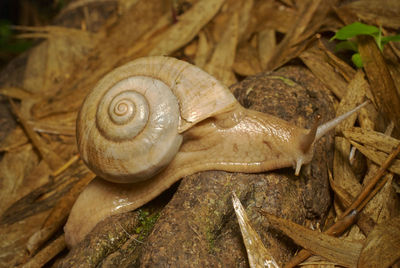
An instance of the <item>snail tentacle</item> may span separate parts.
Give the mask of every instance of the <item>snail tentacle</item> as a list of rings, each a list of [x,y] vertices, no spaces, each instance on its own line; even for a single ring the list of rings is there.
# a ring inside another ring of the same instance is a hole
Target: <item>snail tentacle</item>
[[[116,69],[104,77],[88,95],[80,111],[77,122],[77,144],[83,160],[96,174],[109,181],[98,179],[91,182],[75,203],[65,228],[66,236],[69,246],[77,243],[100,221],[108,216],[137,208],[154,198],[184,176],[205,170],[223,170],[233,172],[257,173],[291,166],[295,167],[296,176],[300,173],[302,165],[310,162],[313,155],[313,146],[318,139],[350,115],[354,113],[366,103],[343,115],[318,127],[314,126],[311,130],[300,128],[274,116],[246,109],[238,103],[231,92],[217,80],[200,69],[185,62],[166,57],[150,57],[135,60]],[[91,213],[90,221],[81,217]],[[131,183],[122,186],[110,182]],[[92,201],[101,198],[101,204]]]

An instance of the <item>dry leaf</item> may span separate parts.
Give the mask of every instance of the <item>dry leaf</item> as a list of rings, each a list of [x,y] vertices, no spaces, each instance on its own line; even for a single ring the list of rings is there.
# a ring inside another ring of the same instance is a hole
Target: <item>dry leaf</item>
[[[25,268],[42,267],[53,258],[63,250],[65,249],[66,245],[64,235],[64,233],[50,243],[41,251],[26,263],[21,266],[21,268]]]
[[[62,159],[53,151],[51,149],[43,140],[41,137],[34,132],[32,128],[28,123],[27,121],[22,115],[16,106],[13,101],[10,101],[11,106],[14,113],[15,113],[19,120],[25,132],[29,138],[35,148],[40,154],[40,155],[49,166],[52,170],[56,170],[58,168],[62,166]]]
[[[367,215],[377,223],[380,223],[388,219],[393,215],[396,215],[400,204],[394,186],[393,188],[393,183],[394,173],[388,172],[383,176],[382,181],[386,181],[385,185],[381,188],[377,194],[370,200],[366,206],[363,211]],[[372,177],[373,176],[366,176],[364,180],[364,184],[367,184]],[[372,163],[371,166],[374,166],[373,170],[377,170],[377,166]]]
[[[34,233],[29,239],[27,243],[27,249],[31,254],[35,252],[39,247],[51,238],[51,236],[63,226],[72,207],[78,196],[83,190],[86,186],[95,176],[92,172],[89,172],[85,174],[78,174],[80,177],[77,183],[74,184],[71,189],[64,196],[60,198],[51,210],[49,215],[41,227],[41,229]],[[83,167],[83,162],[79,164]]]
[[[208,40],[207,39],[206,33],[204,31],[200,31],[198,35],[198,47],[194,61],[195,65],[201,68],[203,68],[205,65],[208,59],[212,46]]]
[[[349,163],[348,159],[350,152],[350,146],[348,142],[345,138],[339,137],[335,137],[334,167],[333,169],[334,179],[335,183],[347,191],[353,196],[356,196],[361,190],[361,186],[358,181]]]
[[[247,253],[250,267],[253,268],[263,267],[272,268],[279,267],[275,260],[264,246],[259,236],[255,230],[251,226],[250,222],[244,209],[240,201],[237,197],[235,193],[232,193],[232,201],[233,205],[238,221]]]
[[[98,42],[95,49],[92,53],[84,55],[74,67],[74,71],[71,75],[60,87],[54,87],[59,90],[52,89],[51,94],[56,96],[49,98],[45,98],[34,106],[32,112],[35,119],[42,118],[51,115],[69,112],[77,112],[83,100],[89,91],[100,79],[106,73],[122,63],[139,56],[141,46],[146,46],[153,47],[147,42],[149,37],[153,36],[155,32],[159,32],[161,27],[170,24],[165,22],[170,19],[170,16],[163,16],[164,8],[160,1],[156,0],[149,0],[147,1],[140,1],[129,9],[116,23],[104,30],[104,38]],[[43,71],[35,75],[42,76],[46,74]],[[39,57],[35,60],[44,60]],[[66,61],[71,60],[66,57]]]
[[[0,88],[0,94],[6,96],[16,99],[23,100],[21,99],[33,98],[34,96],[32,93],[25,90],[21,88],[13,87],[6,87],[4,88]]]
[[[97,4],[102,2],[107,3],[107,2],[111,3],[116,2],[118,1],[121,6],[119,7],[122,9],[127,8],[134,3],[138,1],[139,0],[127,0],[123,1],[115,0],[75,0],[77,1],[69,2],[68,2],[67,6],[63,9],[61,10],[60,14],[61,14],[73,11],[73,10],[81,8],[86,8],[91,4]]]
[[[339,14],[346,15],[350,18],[355,18],[364,21],[369,24],[380,25],[384,27],[388,27],[396,29],[400,27],[400,2],[397,0],[385,0],[384,5],[382,5],[382,2],[374,0],[364,0],[362,1],[342,2],[346,3],[340,7],[337,11]]]
[[[223,85],[229,86],[235,83],[236,79],[233,73],[232,68],[234,62],[236,50],[238,39],[238,14],[236,11],[232,16],[220,41],[216,46],[210,61],[209,61],[205,67],[205,71],[212,75],[225,84]]]
[[[218,11],[225,0],[201,0],[190,9],[181,16],[179,18],[178,22],[169,28],[163,35],[164,38],[150,51],[149,55],[169,55],[173,52],[190,42],[197,34],[201,30],[203,26],[211,20]]]
[[[17,126],[14,130],[10,132],[10,134],[6,136],[3,140],[0,141],[0,152],[6,151],[10,151],[14,150],[28,142],[28,139],[23,130],[22,127]]]
[[[306,1],[299,2],[301,5],[298,16],[287,33],[286,34],[281,42],[277,46],[273,55],[268,63],[267,70],[272,70],[286,62],[291,58],[294,58],[295,54],[294,53],[295,49],[293,49],[295,44],[296,44],[300,41],[301,35],[305,30],[311,20],[321,1],[322,0],[308,0]]]
[[[23,26],[16,29],[31,31],[32,33],[19,35],[22,37],[29,38],[46,38],[47,40],[34,48],[29,55],[23,83],[23,88],[28,91],[37,94],[47,94],[55,90],[49,90],[50,88],[54,89],[60,82],[65,80],[72,73],[74,68],[79,62],[96,45],[99,39],[99,35],[76,29],[55,26],[33,27],[27,27]]]
[[[239,47],[235,57],[235,62],[233,66],[234,72],[242,76],[245,76],[254,75],[260,72],[261,72],[261,67],[259,62],[257,50],[256,48],[252,46],[250,42],[245,42],[247,43],[244,43]]]
[[[307,50],[302,52],[299,56],[304,63],[313,73],[317,77],[340,99],[344,96],[347,88],[347,83],[343,76],[336,72],[336,68],[329,63],[327,54],[315,45]]]
[[[374,39],[370,36],[364,36],[366,35],[357,37],[358,48],[367,77],[371,86],[371,90],[379,111],[382,112],[385,118],[388,122],[392,121],[395,125],[395,130],[398,136],[400,133],[400,96],[393,79],[386,64],[384,57],[378,48]]]
[[[352,242],[330,236],[320,232],[311,230],[303,226],[294,223],[288,220],[282,219],[267,213],[263,213],[274,227],[282,231],[298,244],[307,249],[335,263],[348,267],[356,267],[358,259],[362,246],[361,242]]]
[[[238,32],[239,30],[239,42],[241,42],[246,40],[249,38],[248,37],[253,33],[248,30],[248,25],[252,15],[252,9],[254,4],[254,0],[241,0],[241,5],[239,9],[239,21],[238,23],[239,27]]]
[[[197,40],[193,40],[192,42],[185,47],[183,52],[185,56],[189,58],[189,57],[193,57],[196,54],[197,50],[198,44]]]
[[[331,177],[330,179],[330,183],[331,187],[335,194],[335,197],[339,199],[342,204],[342,209],[344,210],[351,205],[354,200],[355,200],[356,196],[352,196],[351,194],[341,187],[335,184]],[[362,212],[361,211],[358,215],[357,226],[361,229],[364,234],[368,234],[373,228],[375,224],[375,222],[369,217]]]
[[[369,149],[370,151],[367,155],[377,160],[381,157],[385,157],[384,155],[378,156],[373,152],[380,152],[391,153],[398,145],[400,141],[382,133],[371,130],[367,130],[355,127],[343,132],[344,136],[353,142],[364,144],[364,152]],[[394,207],[398,205],[396,201],[396,195],[391,185],[393,175],[389,173],[390,174],[386,174],[388,181],[387,185],[371,200],[365,209],[365,212],[370,214],[370,215],[375,221],[379,222],[388,218],[393,212]],[[374,165],[370,165],[368,172],[364,180],[364,184],[368,182],[371,177],[375,174],[378,167]],[[395,165],[398,160],[395,160],[391,168]]]
[[[333,169],[334,179],[334,183],[343,188],[353,196],[355,196],[361,191],[361,186],[351,167],[348,159],[350,154],[350,143],[345,139],[341,137],[335,137],[335,144],[334,165]],[[346,93],[343,97],[337,109],[336,114],[338,116],[352,109],[362,102],[366,92],[362,89],[365,83],[363,71],[359,71],[347,86]],[[341,132],[343,130],[353,126],[356,120],[358,114],[354,114],[336,127],[337,132]],[[340,214],[340,210],[339,207],[334,207],[337,209],[337,213]]]
[[[256,1],[252,10],[252,18],[249,24],[249,32],[258,32],[266,28],[275,30],[279,32],[284,33],[288,32],[295,22],[298,15],[298,11],[292,7],[288,7],[282,4],[277,1]]]
[[[27,143],[27,145],[19,147],[18,149],[11,152],[6,153],[3,157],[0,163],[0,181],[1,185],[0,190],[0,215],[15,201],[20,198],[27,193],[30,189],[26,187],[24,191],[24,188],[26,183],[25,179],[28,174],[33,170],[38,163],[38,157],[33,150],[31,145]],[[37,182],[40,184],[41,182]]]
[[[259,59],[261,66],[262,70],[265,70],[276,48],[276,43],[275,30],[271,29],[266,29],[259,32],[258,41],[258,49]]]
[[[28,123],[36,132],[42,133],[55,134],[60,135],[75,136],[76,131],[75,129],[77,112],[66,113],[56,114],[52,116],[48,116],[44,118],[36,120],[29,120]]]
[[[358,143],[360,143],[386,153],[392,153],[393,149],[397,147],[400,142],[400,140],[394,138],[385,134],[371,130],[367,130],[362,128],[357,127],[353,127],[343,131],[344,136],[349,139]]]
[[[309,258],[299,265],[302,268],[334,268],[338,266],[334,263],[329,261],[322,257],[313,255],[314,256],[309,257]]]
[[[388,267],[396,262],[396,260],[400,259],[400,215],[391,219],[376,226],[372,232],[370,233],[365,242],[360,255],[358,263],[358,267]]]
[[[323,42],[319,37],[318,42],[318,47],[324,52],[327,57],[327,61],[334,69],[337,72],[346,80],[344,81],[350,82],[353,78],[356,73],[356,71],[349,65],[333,53],[327,47],[326,42]],[[367,87],[369,87],[368,83],[365,83]]]
[[[354,146],[363,154],[368,158],[377,164],[380,165],[383,163],[388,156],[388,154],[386,153],[381,152],[374,149],[365,147],[358,143],[351,141],[351,144]],[[389,167],[388,169],[392,172],[398,174],[400,174],[400,161],[399,159],[395,159]]]
[[[1,237],[0,241],[1,263],[1,267],[16,267],[25,259],[27,254],[25,246],[25,242],[40,226],[43,222],[44,218],[47,216],[47,212],[41,212],[33,215],[21,221],[16,222],[11,224],[6,224],[0,225],[0,231]]]
[[[346,93],[343,97],[336,111],[336,115],[338,116],[354,108],[358,105],[363,102],[365,96],[365,92],[364,88],[367,83],[364,78],[364,74],[362,70],[359,70],[355,75],[348,85],[346,89]],[[336,127],[336,132],[340,132],[353,126],[357,118],[357,114],[353,114]]]

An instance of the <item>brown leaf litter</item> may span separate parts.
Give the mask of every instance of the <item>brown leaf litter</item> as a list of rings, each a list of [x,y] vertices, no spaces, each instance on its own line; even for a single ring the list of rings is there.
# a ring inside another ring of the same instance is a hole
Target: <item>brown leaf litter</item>
[[[317,158],[304,172],[305,177],[293,178],[287,170],[255,175],[228,174],[211,171],[186,178],[164,210],[155,204],[142,208],[162,212],[153,229],[139,240],[140,211],[135,211],[97,227],[86,246],[85,254],[91,255],[91,265],[108,266],[134,263],[138,265],[168,263],[172,266],[190,264],[222,265],[221,260],[241,266],[250,265],[242,240],[231,202],[231,191],[235,190],[247,214],[248,224],[272,257],[281,265],[292,266],[304,261],[303,266],[337,265],[367,267],[393,265],[399,258],[399,192],[400,158],[392,151],[399,147],[400,89],[399,43],[389,43],[381,53],[371,38],[364,37],[356,38],[366,68],[357,70],[351,65],[348,55],[335,52],[328,37],[342,26],[359,20],[382,28],[384,35],[394,34],[400,25],[400,3],[396,0],[382,2],[373,0],[344,1],[310,0],[250,0],[174,0],[168,1],[146,0],[92,1],[72,1],[57,18],[59,25],[35,27],[17,27],[21,38],[40,40],[34,48],[14,60],[0,75],[0,104],[13,111],[14,117],[0,109],[0,122],[18,122],[0,130],[0,170],[0,266],[40,267],[46,264],[56,266],[74,260],[84,264],[80,250],[72,250],[67,259],[62,228],[74,200],[94,175],[78,160],[75,142],[75,118],[85,96],[102,76],[117,66],[139,57],[150,55],[170,55],[190,62],[204,69],[228,86],[241,81],[231,88],[244,106],[265,111],[269,109],[299,125],[310,125],[309,119],[319,113],[331,117],[317,102],[334,104],[337,115],[342,114],[367,99],[372,100],[370,104],[336,128],[334,139],[326,137]],[[334,238],[305,227],[313,226],[342,237]],[[329,211],[330,198],[328,175],[332,166],[330,182],[335,198]],[[281,230],[304,249],[295,254],[296,248],[292,241],[277,230]],[[269,208],[267,216],[260,215],[260,209]],[[111,235],[111,226],[122,226]],[[95,243],[102,248],[90,248]],[[282,83],[289,89],[281,90]],[[303,95],[312,101],[301,99]],[[202,195],[210,198],[202,201]],[[304,260],[312,254],[318,255]]]

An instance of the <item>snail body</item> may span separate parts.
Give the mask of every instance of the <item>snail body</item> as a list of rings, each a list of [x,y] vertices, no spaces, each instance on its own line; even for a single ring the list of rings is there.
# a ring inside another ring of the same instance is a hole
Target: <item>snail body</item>
[[[314,142],[348,116],[358,110],[361,106],[340,117],[309,130],[297,127],[279,118],[242,107],[227,88],[214,78],[198,68],[188,63],[167,57],[150,57],[136,60],[116,69],[104,77],[87,97],[80,111],[77,122],[77,142],[82,159],[96,174],[105,179],[96,179],[90,183],[75,203],[65,228],[67,245],[74,246],[100,221],[110,215],[136,209],[154,198],[182,177],[206,170],[218,170],[253,173],[293,166],[297,176],[302,165],[311,162]],[[102,203],[98,204],[93,201],[101,197]],[[150,99],[161,102],[157,104],[150,103]],[[90,214],[90,220],[81,216]]]

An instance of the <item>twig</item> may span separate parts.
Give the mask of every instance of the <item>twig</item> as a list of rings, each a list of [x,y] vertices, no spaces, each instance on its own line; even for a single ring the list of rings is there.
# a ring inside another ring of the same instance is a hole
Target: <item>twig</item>
[[[51,176],[55,177],[59,175],[65,171],[68,168],[76,162],[78,161],[80,156],[77,154],[72,157],[65,163],[59,168],[53,172],[52,172]]]
[[[362,203],[367,199],[371,192],[385,172],[392,162],[400,152],[400,144],[399,144],[396,149],[392,152],[381,166],[375,174],[374,176],[363,189],[360,194],[356,197],[356,199],[350,207],[346,209],[346,211],[339,217],[344,217],[348,214],[353,210],[355,209],[360,210],[359,208]]]
[[[55,170],[62,166],[62,159],[59,158],[57,154],[56,154],[51,150],[48,147],[38,136],[30,126],[27,121],[22,115],[14,102],[10,97],[9,100],[13,112],[19,120],[28,137],[31,141],[33,145],[38,151],[40,155],[43,159],[49,166],[52,170]]]
[[[43,249],[26,263],[21,266],[21,268],[34,268],[38,267],[38,268],[42,267],[59,253],[66,247],[65,239],[63,234],[53,241]]]
[[[339,220],[324,232],[325,233],[331,235],[340,235],[340,231],[339,233],[338,230],[346,230],[342,228],[344,228],[342,219],[349,215],[352,211],[360,211],[375,194],[383,187],[386,182],[385,180],[380,183],[377,188],[373,190],[379,180],[384,174],[386,170],[392,162],[400,152],[400,143],[396,149],[392,151],[392,152],[385,161],[380,167],[373,177],[363,189],[352,204],[339,216]],[[304,249],[302,249],[299,253],[290,260],[285,266],[285,268],[293,267],[299,264],[312,255],[312,253]]]
[[[96,175],[91,172],[89,172],[75,184],[70,190],[70,191],[57,201],[50,213],[47,217],[42,226],[41,229],[34,233],[29,239],[26,247],[31,256],[47,241],[59,230],[64,223],[71,209],[73,204],[79,195],[86,186]]]

